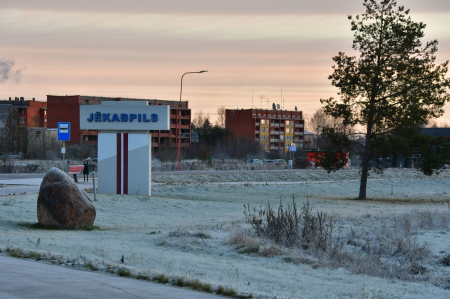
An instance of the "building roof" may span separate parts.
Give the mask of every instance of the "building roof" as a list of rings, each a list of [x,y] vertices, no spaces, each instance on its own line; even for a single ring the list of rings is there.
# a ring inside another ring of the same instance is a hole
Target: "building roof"
[[[450,136],[450,128],[423,128],[421,129],[423,134],[431,135],[432,137],[443,136]]]
[[[146,101],[154,105],[158,104],[165,105],[173,105],[171,106],[179,105],[180,101],[176,100],[176,101],[165,100],[153,99],[143,99],[135,98],[113,97],[93,96],[71,95],[70,94],[71,97],[76,96],[74,97],[79,96],[80,100],[90,101],[88,100],[97,101],[118,101],[116,100],[125,101]],[[188,102],[189,101],[181,101],[182,105],[187,106]],[[60,95],[59,97],[63,97],[68,95]],[[58,97],[58,95],[47,95],[50,96],[56,96]]]

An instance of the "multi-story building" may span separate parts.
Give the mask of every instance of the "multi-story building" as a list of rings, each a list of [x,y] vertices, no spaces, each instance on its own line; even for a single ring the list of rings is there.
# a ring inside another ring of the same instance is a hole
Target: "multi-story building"
[[[272,110],[256,109],[226,109],[226,128],[232,131],[238,137],[247,137],[257,142],[265,151],[288,151],[291,143],[295,143],[297,148],[303,147],[304,123],[301,111]]]
[[[304,145],[305,149],[312,149],[316,147],[316,135],[313,133],[306,130],[304,130]]]
[[[79,105],[100,105],[102,101],[147,101],[149,105],[170,105],[170,130],[153,131],[149,131],[152,135],[152,144],[156,152],[162,147],[177,147],[178,127],[181,121],[181,147],[190,147],[191,143],[191,111],[188,107],[188,101],[181,101],[181,117],[180,114],[180,101],[170,101],[151,99],[117,98],[73,95],[74,96],[63,96],[47,95],[48,113],[48,128],[57,128],[58,122],[70,122],[71,126],[70,137],[70,141],[66,144],[97,144],[97,136],[99,131],[89,130],[80,130],[80,113]]]
[[[18,152],[22,153],[26,150],[27,134],[27,129],[33,127],[47,127],[47,103],[33,100],[25,100],[24,97],[15,97],[14,101],[10,96],[9,100],[4,100],[0,101],[0,150],[3,152],[9,152],[14,153]]]

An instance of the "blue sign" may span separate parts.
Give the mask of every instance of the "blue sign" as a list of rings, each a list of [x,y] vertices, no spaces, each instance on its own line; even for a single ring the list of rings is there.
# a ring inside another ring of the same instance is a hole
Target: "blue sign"
[[[58,125],[58,140],[61,141],[69,141],[70,139],[70,123],[66,122],[59,122]]]
[[[289,151],[294,151],[295,152],[296,151],[296,147],[289,147]]]

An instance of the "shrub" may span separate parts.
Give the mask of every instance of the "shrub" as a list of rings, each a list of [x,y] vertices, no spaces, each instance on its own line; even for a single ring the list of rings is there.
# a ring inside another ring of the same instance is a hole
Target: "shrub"
[[[211,284],[207,283],[203,283],[201,286],[201,290],[205,292],[212,293],[212,289]]]
[[[86,264],[86,268],[93,270],[93,271],[97,271],[98,269],[99,268],[90,261]],[[127,276],[125,275],[120,275],[120,273],[118,274],[121,276]]]
[[[164,274],[161,274],[157,276],[153,279],[156,281],[160,283],[167,284],[169,281],[168,277]]]
[[[176,285],[180,287],[183,287],[188,285],[188,283],[185,278],[186,277],[179,277],[176,281]]]
[[[251,224],[257,236],[263,238],[273,241],[277,245],[289,247],[300,245],[303,249],[307,249],[311,246],[325,252],[331,245],[333,228],[333,218],[329,216],[324,212],[317,212],[317,214],[313,214],[309,201],[304,204],[300,212],[297,211],[297,207],[294,200],[285,208],[281,201],[276,213],[269,202],[266,207],[260,207],[259,210],[249,205],[244,205],[244,213],[247,223]]]
[[[200,290],[202,287],[202,285],[200,281],[199,280],[195,280],[192,284],[192,289],[196,290]]]
[[[147,275],[143,273],[141,273],[137,275],[136,278],[136,279],[143,280],[150,280],[150,277]]]
[[[129,269],[123,268],[122,267],[117,270],[117,274],[120,276],[126,277],[130,277],[131,275],[131,271]]]

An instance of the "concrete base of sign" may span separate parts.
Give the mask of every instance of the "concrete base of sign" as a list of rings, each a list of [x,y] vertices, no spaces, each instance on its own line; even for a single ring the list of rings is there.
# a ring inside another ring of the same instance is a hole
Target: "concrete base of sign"
[[[103,194],[131,194],[151,196],[151,134],[127,133],[98,133],[98,193]]]

